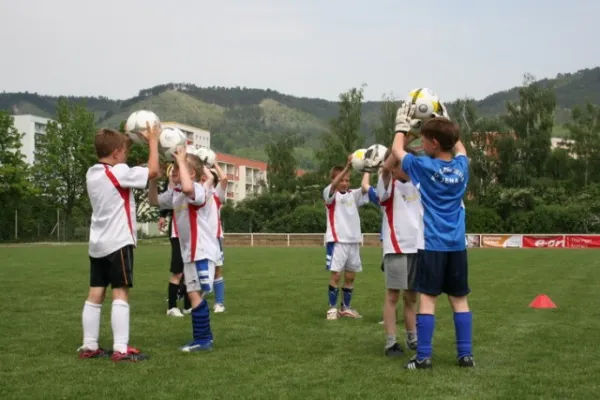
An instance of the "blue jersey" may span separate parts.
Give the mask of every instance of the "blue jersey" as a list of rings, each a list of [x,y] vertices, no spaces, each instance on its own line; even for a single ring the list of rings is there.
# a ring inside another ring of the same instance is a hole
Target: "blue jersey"
[[[414,156],[410,154],[406,154],[402,162],[402,168],[410,178],[413,183],[420,191],[424,212],[424,228],[425,250],[442,251],[459,251],[466,249],[465,238],[465,210],[463,200],[469,177],[468,159],[465,155],[459,154],[450,161],[446,161],[425,156]]]
[[[379,207],[381,207],[377,193],[376,189],[373,187],[369,187],[368,194],[369,201],[375,205]],[[384,240],[383,239],[383,237],[380,229],[380,241]]]

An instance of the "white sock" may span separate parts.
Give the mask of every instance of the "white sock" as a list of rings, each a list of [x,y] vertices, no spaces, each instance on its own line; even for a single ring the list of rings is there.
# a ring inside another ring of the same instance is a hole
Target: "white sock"
[[[384,348],[388,349],[391,348],[395,343],[396,345],[396,335],[387,335],[386,338],[386,347]]]
[[[83,345],[86,349],[94,351],[98,349],[98,345],[101,311],[102,305],[89,302],[90,301],[85,301],[82,315],[83,337]]]
[[[129,304],[122,300],[114,300],[112,304],[111,321],[113,336],[113,350],[122,353],[126,354],[129,340],[129,327],[130,311]]]

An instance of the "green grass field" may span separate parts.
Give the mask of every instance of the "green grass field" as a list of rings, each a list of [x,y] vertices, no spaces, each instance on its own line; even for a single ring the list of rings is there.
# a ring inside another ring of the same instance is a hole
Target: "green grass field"
[[[477,368],[468,370],[456,368],[452,316],[446,301],[440,301],[434,344],[434,369],[430,371],[405,371],[400,367],[406,359],[386,359],[383,355],[384,335],[380,321],[383,295],[383,275],[379,270],[380,248],[363,249],[364,271],[357,280],[353,305],[365,316],[360,320],[326,321],[328,275],[324,269],[324,249],[292,249],[226,248],[226,279],[227,313],[211,315],[216,347],[212,353],[180,354],[177,348],[191,338],[190,318],[169,319],[165,316],[169,247],[158,245],[141,245],[136,254],[135,287],[132,294],[131,343],[149,354],[152,360],[137,364],[116,364],[108,360],[78,360],[76,350],[81,341],[80,313],[87,293],[88,267],[85,245],[65,246],[0,247],[0,399],[135,399],[200,398],[208,399],[293,398],[304,399],[363,398],[386,399],[406,397],[440,399],[596,399],[600,388],[600,297],[600,252],[592,250],[471,250],[470,255],[471,306],[474,312],[474,346]],[[528,309],[529,302],[540,292],[549,295],[560,308],[553,310]],[[101,346],[111,348],[110,302],[103,307]]]

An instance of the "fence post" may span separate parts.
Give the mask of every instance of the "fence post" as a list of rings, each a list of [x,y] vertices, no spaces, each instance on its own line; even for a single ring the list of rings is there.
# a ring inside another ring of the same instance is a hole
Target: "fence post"
[[[290,234],[287,234],[287,247],[290,247]]]
[[[254,236],[252,232],[251,235],[251,247],[254,247]]]
[[[19,210],[15,209],[15,240],[18,240],[18,211]]]

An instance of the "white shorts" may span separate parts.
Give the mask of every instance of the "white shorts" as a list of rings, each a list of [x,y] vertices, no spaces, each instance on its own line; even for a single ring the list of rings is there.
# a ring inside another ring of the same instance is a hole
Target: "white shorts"
[[[333,272],[340,272],[344,271],[355,272],[362,272],[362,264],[360,256],[360,243],[341,243],[329,242],[326,246],[326,269]]]
[[[207,259],[203,259],[190,263],[184,263],[184,278],[187,292],[202,292],[207,293],[212,292],[214,282],[215,266],[215,262]]]

